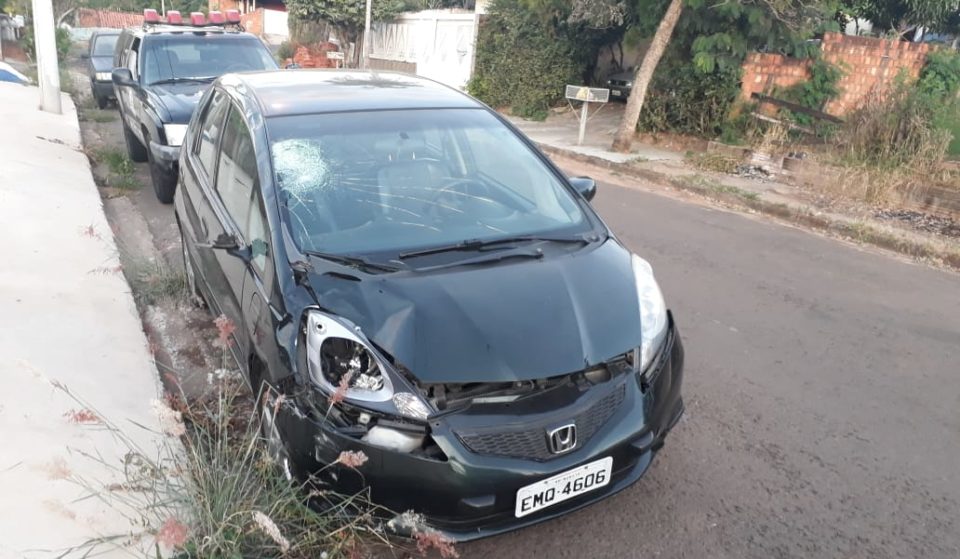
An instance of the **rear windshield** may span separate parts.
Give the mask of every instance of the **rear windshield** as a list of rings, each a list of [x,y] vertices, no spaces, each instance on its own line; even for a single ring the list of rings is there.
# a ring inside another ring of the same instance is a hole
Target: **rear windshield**
[[[112,56],[114,52],[114,48],[117,42],[119,35],[99,35],[95,37],[92,53],[92,56]]]
[[[148,85],[153,83],[180,78],[213,78],[227,73],[276,69],[277,65],[264,45],[258,40],[249,36],[240,36],[234,37],[222,36],[194,35],[154,36],[146,43],[142,66],[143,82]]]

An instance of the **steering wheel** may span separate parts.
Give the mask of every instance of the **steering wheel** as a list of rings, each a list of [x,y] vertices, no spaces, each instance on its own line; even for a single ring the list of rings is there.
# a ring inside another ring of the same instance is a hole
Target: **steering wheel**
[[[467,178],[450,178],[446,184],[436,190],[434,194],[426,204],[425,213],[437,221],[441,221],[463,215],[466,207],[480,204],[492,206],[501,205],[489,196],[490,190],[488,186],[476,180]]]

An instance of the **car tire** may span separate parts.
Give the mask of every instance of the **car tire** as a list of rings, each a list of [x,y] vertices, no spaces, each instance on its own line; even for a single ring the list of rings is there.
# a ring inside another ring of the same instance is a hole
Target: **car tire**
[[[183,261],[185,276],[185,282],[191,303],[200,308],[208,308],[196,278],[196,269],[193,263],[192,258],[187,247],[185,236],[178,220],[178,227],[180,234]]]
[[[128,155],[133,162],[145,162],[148,158],[148,152],[145,146],[136,137],[125,122],[125,119],[120,119],[124,122],[122,124],[124,140]]]
[[[94,98],[96,102],[98,108],[102,110],[108,107],[108,99],[104,97],[96,95],[94,95]]]
[[[154,159],[152,154],[148,149],[147,154],[151,178],[157,199],[164,204],[172,204],[177,184],[177,175],[163,169]]]

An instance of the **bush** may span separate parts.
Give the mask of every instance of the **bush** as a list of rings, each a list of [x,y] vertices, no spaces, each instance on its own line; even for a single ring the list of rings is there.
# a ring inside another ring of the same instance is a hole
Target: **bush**
[[[715,70],[707,73],[698,70],[691,64],[679,64],[658,70],[641,114],[639,129],[652,132],[668,131],[710,137],[716,137],[722,133],[729,113],[740,92],[740,69]]]
[[[875,97],[861,109],[850,116],[841,133],[840,141],[845,158],[852,163],[863,164],[882,169],[909,168],[918,175],[934,172],[942,161],[950,140],[950,132],[936,126],[937,114],[940,110],[937,102],[917,89],[902,82],[882,97]]]
[[[55,40],[57,53],[59,61],[63,62],[68,54],[72,43],[69,32],[65,29],[61,28],[57,28],[55,32]],[[25,26],[25,32],[21,41],[23,49],[30,55],[33,60],[36,60],[35,39],[33,33],[33,25]]]
[[[278,48],[276,55],[280,62],[282,63],[288,59],[292,59],[296,52],[297,47],[292,41],[286,40],[281,43]]]
[[[793,102],[812,109],[821,110],[828,101],[835,98],[840,92],[838,85],[843,73],[840,68],[821,59],[815,59],[809,69],[810,77],[806,80],[778,92],[776,96],[784,100]],[[791,111],[787,109],[781,109],[781,115],[797,124],[806,125],[818,125],[823,122],[809,115]]]
[[[509,107],[520,117],[542,119],[546,117],[549,107],[563,98],[565,84],[581,82],[580,74],[589,64],[584,38],[575,33],[576,29],[563,22],[550,21],[537,14],[517,0],[495,0],[478,32],[474,76],[468,84],[468,91],[477,98],[496,108]]]
[[[949,132],[951,139],[947,149],[948,154],[952,156],[960,155],[960,108],[957,101],[957,96],[960,91],[960,54],[954,51],[939,50],[929,53],[926,63],[922,71],[916,86],[919,92],[930,99],[932,103],[936,103],[938,108],[933,117],[935,126],[940,129]]]

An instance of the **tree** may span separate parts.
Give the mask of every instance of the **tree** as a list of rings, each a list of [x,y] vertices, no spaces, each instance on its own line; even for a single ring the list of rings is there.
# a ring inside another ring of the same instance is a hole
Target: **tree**
[[[960,9],[960,1],[956,0],[842,0],[840,10],[842,14],[855,18],[869,20],[877,30],[902,33],[916,27],[921,26],[936,31],[956,31]]]
[[[715,128],[718,105],[729,105],[736,96],[728,96],[730,82],[736,87],[743,58],[751,51],[777,52],[795,56],[808,56],[815,48],[807,40],[816,32],[835,28],[836,0],[684,0],[670,0],[670,5],[665,7],[662,0],[634,0],[628,5],[633,13],[626,16],[627,34],[653,35],[653,41],[634,78],[632,91],[620,126],[614,140],[614,151],[627,151],[645,106],[650,104],[651,79],[658,75],[654,83],[675,91],[674,83],[684,88],[683,94],[672,98],[690,97],[690,85],[704,84],[703,95],[708,95],[707,84],[712,84],[713,93],[720,93],[725,100],[721,103],[702,103],[711,114],[707,128]],[[675,113],[684,111],[656,97],[654,105],[661,110],[661,123],[666,116],[662,112]],[[700,133],[711,133],[701,125]]]
[[[332,26],[337,37],[343,47],[354,45],[352,55],[354,67],[359,66],[360,46],[365,22],[365,0],[288,0],[286,4],[289,14],[296,19],[317,22],[326,22]],[[403,0],[375,0],[372,4],[372,19],[380,21],[392,19],[404,10],[404,4]]]
[[[630,95],[612,146],[614,151],[625,153],[629,152],[646,96],[648,88],[656,68],[664,54],[679,20],[683,8],[684,0],[671,0],[666,12],[661,21],[640,66],[636,71]]]

